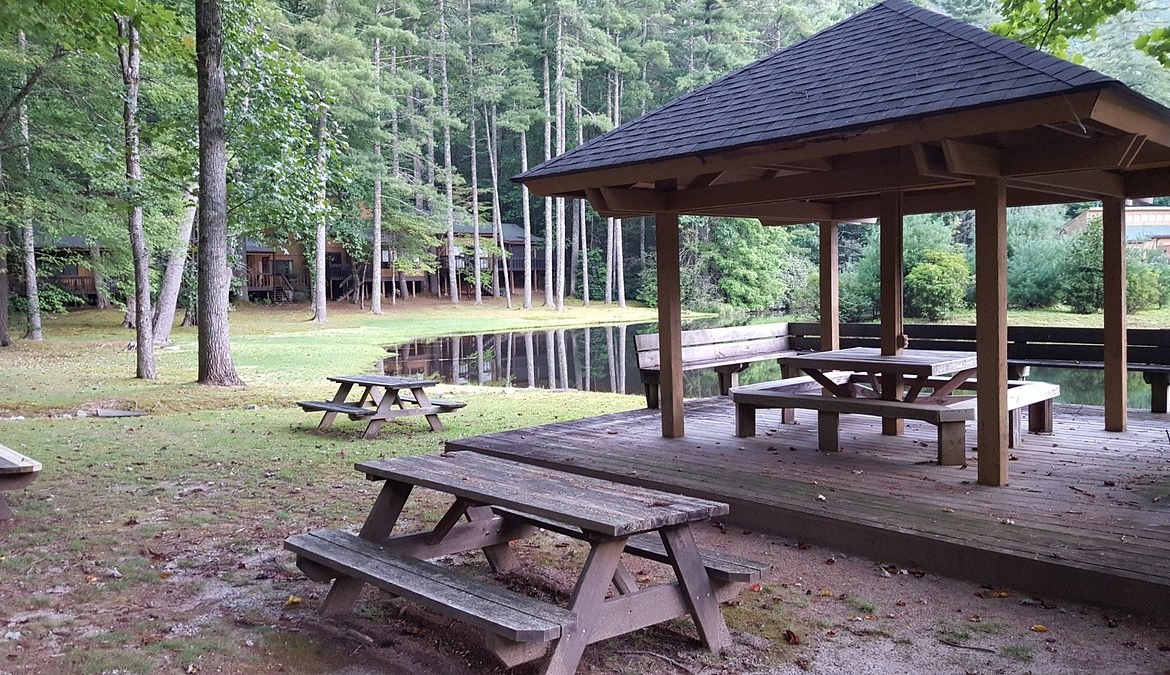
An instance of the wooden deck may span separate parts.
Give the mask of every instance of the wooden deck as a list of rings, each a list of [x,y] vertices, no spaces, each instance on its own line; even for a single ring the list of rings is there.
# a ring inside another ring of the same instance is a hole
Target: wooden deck
[[[1103,408],[1057,404],[1052,436],[1027,435],[1012,453],[1009,487],[976,486],[973,423],[967,433],[969,467],[937,466],[934,426],[907,420],[905,437],[884,437],[877,418],[841,416],[841,453],[818,453],[815,412],[797,411],[797,426],[779,426],[778,411],[761,411],[757,438],[735,439],[733,407],[726,397],[686,402],[686,438],[662,439],[658,411],[641,410],[448,442],[449,450],[468,450],[730,503],[728,522],[885,561],[1054,598],[1069,599],[1147,614],[1170,614],[1170,416],[1130,410],[1129,432],[1103,432]]]

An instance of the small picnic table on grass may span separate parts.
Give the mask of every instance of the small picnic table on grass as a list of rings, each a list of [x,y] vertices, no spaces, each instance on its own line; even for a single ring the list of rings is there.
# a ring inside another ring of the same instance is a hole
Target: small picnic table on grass
[[[284,546],[297,554],[297,566],[316,582],[335,579],[322,608],[323,614],[350,612],[366,582],[483,630],[488,648],[508,667],[542,658],[550,642],[554,646],[541,672],[574,673],[585,645],[690,614],[706,647],[719,652],[732,643],[717,603],[733,599],[745,583],[758,581],[769,566],[696,548],[690,524],[729,512],[726,504],[621,484],[467,452],[375,460],[355,465],[369,479],[386,481],[358,536],[331,529],[290,536]],[[536,534],[538,526],[589,542],[590,549],[566,608],[557,606],[431,563],[426,559],[481,549],[495,571],[507,571],[519,564],[509,542]],[[428,531],[406,534],[394,531],[415,485],[453,496],[451,507]],[[674,569],[676,582],[642,587],[622,563],[622,552],[666,563]],[[617,592],[607,598],[611,583]]]
[[[422,379],[379,375],[351,375],[347,376],[331,376],[326,379],[338,384],[338,390],[330,401],[298,401],[297,405],[307,412],[324,411],[323,417],[317,428],[323,430],[329,428],[338,414],[348,415],[350,419],[367,419],[368,423],[363,438],[374,439],[383,425],[388,421],[402,417],[424,415],[433,431],[443,431],[445,427],[437,415],[464,407],[464,403],[456,401],[431,401],[424,390],[435,385],[434,381]],[[352,402],[347,401],[355,385],[361,389],[357,400]]]

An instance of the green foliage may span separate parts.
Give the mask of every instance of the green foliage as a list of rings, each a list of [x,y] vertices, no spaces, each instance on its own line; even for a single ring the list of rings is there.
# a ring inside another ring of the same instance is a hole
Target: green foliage
[[[1062,206],[1042,206],[1010,209],[1008,215],[1008,303],[1011,308],[1038,308],[1054,306],[1060,300],[1060,277],[1068,242],[1060,228],[1068,218]]]
[[[1151,265],[1132,259],[1127,266],[1127,285],[1126,308],[1128,315],[1144,309],[1153,308],[1159,304],[1161,293],[1160,284],[1161,278],[1158,272]]]
[[[957,253],[936,250],[926,251],[921,262],[915,265],[905,279],[905,289],[907,305],[907,315],[924,317],[932,321],[939,320],[962,308],[971,275],[965,257]]]
[[[1066,56],[1071,39],[1095,36],[1096,27],[1109,18],[1120,13],[1136,10],[1137,4],[1135,0],[1095,0],[1084,2],[1025,0],[1002,0],[1003,21],[992,26],[991,30],[1029,45],[1046,50],[1062,58]]]
[[[67,313],[70,307],[85,304],[84,299],[70,293],[50,283],[41,283],[38,287],[38,298],[39,308],[42,313],[52,315],[59,315]],[[26,296],[9,296],[10,310],[13,314],[27,315],[28,309],[28,302]]]
[[[1053,237],[1045,239],[1024,239],[1009,243],[1008,270],[1008,302],[1010,307],[1027,309],[1049,307],[1060,301],[1060,290],[1068,240]]]
[[[1103,272],[1102,268],[1103,252],[1102,221],[1098,218],[1090,220],[1084,229],[1071,240],[1060,276],[1062,301],[1075,313],[1088,314],[1099,310],[1103,307],[1104,297]]]

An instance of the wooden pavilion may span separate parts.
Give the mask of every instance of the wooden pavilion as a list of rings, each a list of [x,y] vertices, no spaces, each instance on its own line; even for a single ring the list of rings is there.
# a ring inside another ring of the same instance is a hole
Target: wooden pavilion
[[[662,437],[684,437],[681,367],[678,217],[687,214],[757,218],[764,224],[820,223],[822,348],[838,346],[836,223],[872,218],[880,221],[882,353],[897,354],[902,348],[902,220],[906,214],[975,210],[978,365],[978,482],[983,485],[1006,485],[1008,461],[1006,318],[1006,206],[1101,200],[1104,226],[1106,431],[1127,429],[1124,200],[1170,193],[1170,111],[1109,77],[899,0],[888,0],[798,43],[738,70],[516,177],[538,195],[587,199],[602,216],[655,216],[661,348]]]

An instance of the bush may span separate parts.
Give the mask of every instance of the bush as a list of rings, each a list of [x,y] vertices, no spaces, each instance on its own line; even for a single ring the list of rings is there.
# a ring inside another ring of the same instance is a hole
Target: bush
[[[970,270],[964,257],[956,253],[940,251],[926,251],[923,255],[922,261],[915,265],[905,279],[905,287],[908,315],[924,317],[932,321],[942,319],[963,307],[967,289],[970,279]]]
[[[1010,307],[1025,309],[1050,307],[1060,301],[1061,276],[1068,245],[1068,239],[1049,238],[1045,239],[1025,239],[1010,244],[1008,262],[1008,302]]]
[[[1103,308],[1104,296],[1103,273],[1102,265],[1103,253],[1102,223],[1099,218],[1090,221],[1082,232],[1071,240],[1060,275],[1061,298],[1073,312],[1083,314],[1092,313]]]

